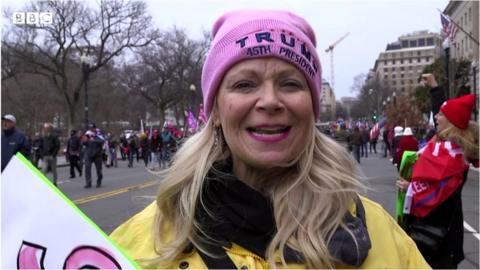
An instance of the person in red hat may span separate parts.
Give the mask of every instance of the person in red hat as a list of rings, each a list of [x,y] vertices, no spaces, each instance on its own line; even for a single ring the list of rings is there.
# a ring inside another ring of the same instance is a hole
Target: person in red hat
[[[475,95],[471,94],[451,99],[445,101],[443,89],[439,87],[433,74],[422,74],[424,84],[431,87],[432,109],[435,115],[437,133],[418,153],[419,157],[413,166],[411,182],[401,178],[397,181],[397,185],[400,189],[407,190],[407,197],[411,198],[408,209],[409,213],[406,229],[409,234],[416,243],[422,254],[432,268],[457,268],[458,264],[464,259],[463,244],[463,215],[461,193],[469,172],[469,163],[478,164],[479,145],[478,140],[478,125],[470,119],[475,102]],[[429,237],[430,242],[424,240]]]

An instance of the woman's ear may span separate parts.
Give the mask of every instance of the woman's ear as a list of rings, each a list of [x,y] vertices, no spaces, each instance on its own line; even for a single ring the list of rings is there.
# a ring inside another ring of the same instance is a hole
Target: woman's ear
[[[214,127],[220,127],[221,125],[221,123],[218,111],[218,106],[215,100],[214,106],[212,110],[211,115],[213,121]]]

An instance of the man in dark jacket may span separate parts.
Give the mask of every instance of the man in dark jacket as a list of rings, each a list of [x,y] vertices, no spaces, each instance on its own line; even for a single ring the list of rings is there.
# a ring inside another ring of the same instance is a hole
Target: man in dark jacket
[[[42,139],[42,149],[43,153],[42,153],[45,163],[44,174],[47,174],[50,170],[53,174],[53,183],[56,187],[57,183],[57,155],[60,148],[60,143],[57,135],[54,134],[53,125],[50,123],[44,123],[44,135]]]
[[[358,163],[360,163],[360,150],[362,146],[362,137],[359,127],[355,127],[353,132],[350,137],[350,142],[352,145],[352,151],[354,156]]]
[[[80,177],[82,176],[82,169],[79,164],[79,159],[82,148],[82,145],[79,137],[77,134],[76,130],[72,130],[71,133],[70,137],[67,143],[67,149],[66,154],[69,161],[70,167],[70,178],[75,178],[75,168],[77,169]]]
[[[2,116],[2,135],[1,142],[2,140],[1,157],[1,171],[3,171],[10,160],[17,152],[21,152],[27,159],[29,157],[29,153],[26,138],[24,134],[15,129],[16,123],[16,118],[10,114],[6,115]]]
[[[101,186],[102,178],[103,178],[102,171],[102,148],[104,143],[104,139],[97,133],[95,124],[91,123],[93,124],[89,124],[89,130],[85,134],[85,143],[84,141],[85,149],[84,155],[85,161],[85,173],[86,183],[85,188],[91,188],[91,168],[93,162],[96,168],[97,177],[97,181],[96,186],[97,188]]]
[[[387,158],[389,152],[390,146],[389,139],[388,141],[389,126],[387,125],[385,125],[384,130],[382,135],[384,146],[384,153],[383,157],[386,158]]]

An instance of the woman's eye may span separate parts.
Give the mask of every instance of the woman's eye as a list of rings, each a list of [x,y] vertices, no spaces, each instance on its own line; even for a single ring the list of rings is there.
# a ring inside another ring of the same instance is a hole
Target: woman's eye
[[[302,89],[304,88],[302,83],[299,82],[294,80],[288,80],[290,81],[286,81],[281,84],[282,86],[291,88]]]
[[[241,89],[239,90],[245,89],[249,89],[254,87],[254,83],[253,82],[245,81],[242,81],[235,83],[233,88],[236,89]]]

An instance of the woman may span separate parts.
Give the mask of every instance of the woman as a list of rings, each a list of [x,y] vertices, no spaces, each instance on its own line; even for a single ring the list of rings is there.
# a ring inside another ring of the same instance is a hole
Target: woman
[[[410,215],[407,226],[410,235],[415,239],[420,250],[429,264],[434,268],[457,268],[458,264],[464,259],[463,246],[463,216],[461,194],[469,169],[468,162],[478,163],[478,126],[469,120],[474,106],[475,96],[472,94],[449,100],[444,102],[443,91],[436,82],[435,77],[431,74],[424,74],[423,77],[427,85],[431,86],[432,110],[438,112],[435,116],[437,127],[437,133],[419,152],[420,156],[413,166],[411,185],[408,181],[401,178],[396,182],[399,189],[408,190],[412,197]],[[437,241],[429,245],[416,236],[424,234],[418,231],[419,223],[423,229],[430,225],[444,232],[435,237]]]
[[[162,182],[156,202],[115,230],[111,236],[144,268],[276,268],[282,266],[292,268],[358,267],[363,268],[429,268],[414,243],[380,206],[367,199],[357,195],[362,189],[358,167],[348,153],[339,145],[317,130],[314,124],[319,115],[321,80],[320,62],[315,49],[315,36],[312,29],[305,20],[289,12],[273,11],[236,11],[225,14],[215,23],[211,48],[203,68],[202,85],[207,122],[205,127],[186,141],[174,158],[173,163]]]

